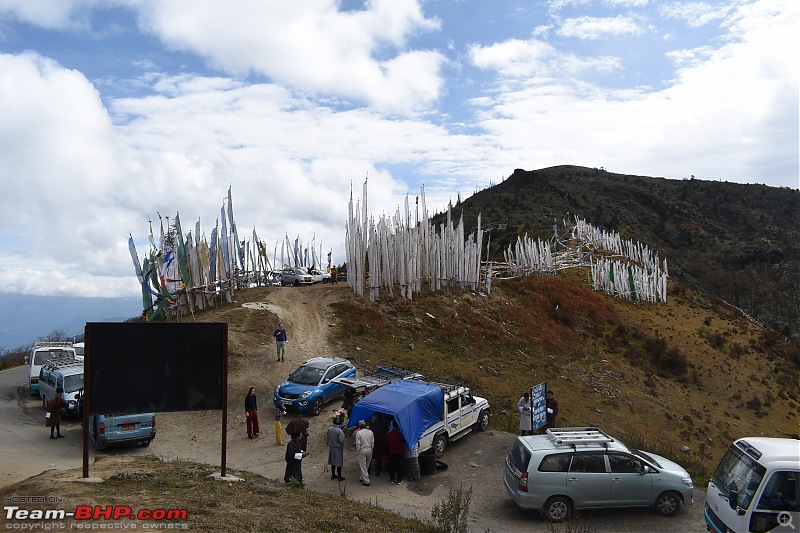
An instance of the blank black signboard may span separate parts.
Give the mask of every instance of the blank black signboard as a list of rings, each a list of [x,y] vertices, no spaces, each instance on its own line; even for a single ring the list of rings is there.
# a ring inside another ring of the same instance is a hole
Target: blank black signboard
[[[227,356],[227,323],[86,323],[85,340],[86,372],[89,414],[124,414],[208,410],[220,410],[223,406],[223,358]]]

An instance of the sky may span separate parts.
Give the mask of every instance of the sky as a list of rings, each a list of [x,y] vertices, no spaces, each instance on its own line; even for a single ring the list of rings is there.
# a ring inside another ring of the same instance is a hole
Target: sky
[[[649,0],[145,0],[0,0],[0,293],[101,297],[141,295],[126,241],[132,235],[142,258],[147,251],[149,229],[179,213],[186,233],[199,221],[203,235],[211,236],[230,186],[239,238],[256,232],[269,246],[290,237],[331,252],[334,264],[345,263],[344,238],[349,199],[361,202],[363,182],[368,179],[368,213],[391,216],[424,187],[429,213],[503,180],[517,168],[532,170],[558,165],[600,166],[611,172],[680,179],[696,178],[799,188],[798,0],[653,1]]]

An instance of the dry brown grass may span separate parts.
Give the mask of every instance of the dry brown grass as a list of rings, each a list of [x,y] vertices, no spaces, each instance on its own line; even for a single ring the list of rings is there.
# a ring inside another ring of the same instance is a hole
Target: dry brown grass
[[[688,467],[701,484],[732,440],[748,435],[797,436],[800,364],[799,351],[779,336],[748,321],[715,300],[679,283],[672,283],[668,304],[638,304],[588,290],[584,272],[572,271],[560,276],[496,282],[490,298],[450,288],[438,294],[423,293],[412,302],[385,298],[374,304],[353,295],[337,306],[339,350],[363,369],[377,364],[409,368],[429,376],[469,382],[476,394],[487,397],[493,408],[493,426],[515,432],[518,421],[515,402],[526,388],[545,380],[560,400],[561,425],[597,425],[631,442],[672,457]],[[691,448],[689,454],[680,451],[683,446]]]
[[[119,459],[105,455],[93,465],[93,475],[104,478],[104,483],[77,482],[81,472],[51,470],[22,482],[0,490],[0,497],[34,494],[43,497],[60,498],[56,502],[40,505],[42,509],[74,510],[76,505],[129,506],[136,512],[146,509],[189,510],[187,520],[142,521],[101,519],[92,521],[68,519],[58,522],[68,529],[83,527],[118,529],[147,526],[172,530],[214,531],[349,532],[356,526],[363,531],[433,532],[432,527],[417,520],[405,518],[373,505],[279,483],[249,472],[228,470],[227,475],[242,479],[234,483],[211,478],[213,470],[207,465],[183,461],[171,462],[145,457]]]

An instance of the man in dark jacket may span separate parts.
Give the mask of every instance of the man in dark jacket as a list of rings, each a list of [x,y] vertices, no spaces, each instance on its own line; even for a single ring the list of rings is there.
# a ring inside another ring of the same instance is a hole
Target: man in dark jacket
[[[303,484],[302,463],[302,459],[308,455],[308,452],[303,450],[300,445],[301,434],[293,434],[291,440],[287,445],[285,460],[287,464],[284,477],[284,482],[289,484],[293,478],[301,484]]]
[[[274,331],[273,335],[276,339],[277,359],[278,363],[284,361],[285,349],[288,342],[287,334],[282,323],[278,323],[278,328]]]
[[[308,440],[309,432],[308,434],[309,422],[299,411],[295,418],[288,423],[286,427],[286,432],[290,435],[300,434],[300,441],[301,449],[305,451],[307,450]]]
[[[555,428],[557,423],[556,419],[559,412],[559,408],[558,403],[554,396],[554,392],[551,390],[547,392],[546,407],[547,428]]]

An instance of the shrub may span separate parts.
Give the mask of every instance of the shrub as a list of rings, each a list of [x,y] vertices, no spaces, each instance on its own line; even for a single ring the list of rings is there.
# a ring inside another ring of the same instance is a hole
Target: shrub
[[[434,505],[432,509],[432,524],[436,529],[445,533],[466,533],[468,530],[468,525],[469,507],[473,490],[471,486],[467,491],[463,491],[463,485],[456,491],[450,489],[448,498]]]

